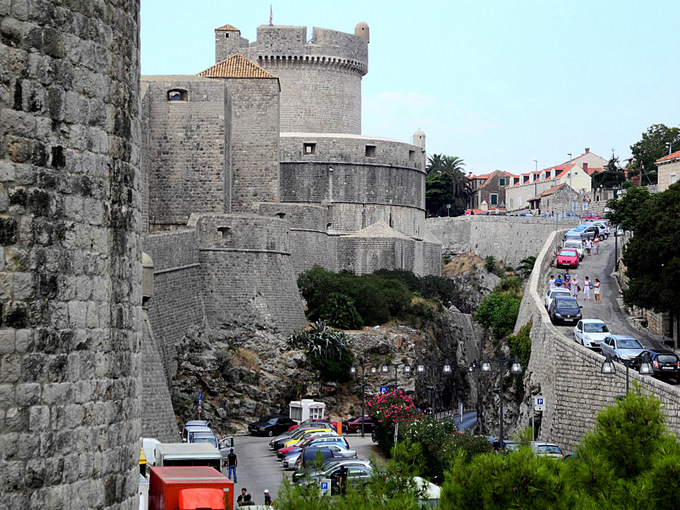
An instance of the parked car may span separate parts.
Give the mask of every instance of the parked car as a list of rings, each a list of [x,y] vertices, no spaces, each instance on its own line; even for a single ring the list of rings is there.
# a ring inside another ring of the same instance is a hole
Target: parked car
[[[606,324],[602,320],[596,319],[581,319],[574,328],[574,341],[586,347],[594,349],[599,348],[601,343],[605,337],[611,334],[611,332]]]
[[[313,435],[304,439],[302,442],[296,445],[282,448],[277,451],[277,458],[281,459],[293,450],[293,449],[302,448],[316,444],[323,443],[338,443],[349,448],[349,444],[346,438],[343,437],[334,432],[325,432],[318,435]]]
[[[371,432],[375,426],[374,423],[369,415],[362,416],[358,416],[351,419],[347,421],[343,422],[343,430],[349,433],[353,433],[362,431],[362,424],[363,422],[364,432]]]
[[[644,350],[632,360],[632,368],[639,370],[642,363],[649,363],[652,367],[653,371],[651,375],[660,379],[680,381],[680,358],[672,351],[664,349],[656,350]]]
[[[551,457],[563,459],[564,455],[560,447],[555,444],[546,442],[532,441],[531,444],[531,448],[535,455]]]
[[[545,295],[544,301],[544,305],[546,309],[548,309],[552,300],[557,296],[571,297],[571,294],[569,290],[565,288],[553,288],[548,290]]]
[[[181,434],[181,438],[182,442],[188,442],[188,438],[189,432],[192,428],[199,427],[209,427],[210,423],[208,420],[188,420],[185,424]]]
[[[579,256],[579,261],[583,260],[585,253],[585,249],[583,243],[580,239],[571,238],[565,241],[562,248],[576,250]]]
[[[316,418],[313,418],[302,421],[301,423],[292,425],[288,430],[291,431],[296,429],[300,427],[305,427],[311,425],[319,426],[321,425],[336,429],[336,427],[334,423],[324,419]]]
[[[637,339],[628,336],[620,335],[608,335],[600,344],[601,351],[603,355],[609,354],[614,361],[623,360],[631,360],[639,355],[644,349]]]
[[[212,428],[205,426],[192,426],[187,429],[187,434],[185,442],[193,442],[193,436],[198,433],[206,433],[210,434],[213,433]]]
[[[357,451],[347,448],[339,443],[325,442],[327,443],[314,444],[307,447],[307,449],[316,448],[326,449],[332,451],[332,455],[328,456],[328,460],[335,458],[357,458]],[[294,468],[298,460],[301,456],[305,448],[295,448],[283,458],[282,464],[284,468]]]
[[[534,215],[532,213],[528,212],[522,212],[524,213],[520,213],[516,216],[523,217],[533,217]]]
[[[195,443],[200,443],[204,442],[210,444],[219,449],[219,444],[218,439],[216,434],[212,432],[193,432],[190,437],[190,442]]]
[[[586,212],[585,214],[584,212],[583,219],[586,220],[599,220],[604,218],[598,214]]]
[[[339,479],[341,475],[341,470],[345,467],[347,474],[347,479],[350,484],[357,485],[365,484],[375,473],[374,468],[364,463],[355,462],[357,463],[350,463],[332,464],[324,468],[306,473],[294,473],[293,478],[293,482],[308,485],[313,485],[318,486],[321,479],[330,479],[331,483],[330,491],[332,495],[339,493]]]
[[[336,432],[330,429],[308,429],[300,431],[303,432],[297,437],[294,436],[287,440],[285,440],[281,446],[282,447],[294,446],[299,444],[309,437],[319,436],[324,433],[336,435]]]
[[[579,255],[577,251],[573,249],[563,248],[558,254],[556,260],[556,266],[558,267],[577,268],[579,261]]]
[[[303,448],[300,453],[299,456],[294,465],[295,471],[307,470],[314,465],[318,465],[318,461],[321,460],[322,464],[331,459],[336,458],[356,458],[356,451],[343,448],[337,445],[327,444],[329,445],[318,445]]]
[[[610,234],[610,230],[608,224],[605,223],[601,221],[596,221],[592,223],[599,228],[599,233],[600,239],[606,239],[608,238]]]
[[[294,420],[286,416],[271,416],[248,425],[249,432],[253,435],[259,435],[274,436],[288,430],[291,425],[295,424]]]
[[[561,322],[568,324],[576,323],[578,321],[582,319],[581,308],[575,298],[558,296],[552,300],[548,309],[548,313],[552,323],[554,324]]]

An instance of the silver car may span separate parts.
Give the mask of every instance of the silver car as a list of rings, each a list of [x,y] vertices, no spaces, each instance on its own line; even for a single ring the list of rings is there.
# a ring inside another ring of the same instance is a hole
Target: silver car
[[[602,321],[598,319],[583,319],[578,322],[574,329],[574,341],[586,347],[593,349],[599,349],[601,343],[606,337],[612,333],[606,324]]]
[[[336,443],[326,443],[322,445],[315,445],[315,446],[330,450],[334,453],[332,458],[357,458],[357,451],[345,447]],[[291,469],[296,468],[296,464],[298,464],[298,460],[302,452],[302,449],[294,449],[296,450],[283,457],[283,468],[289,468]]]
[[[620,335],[610,335],[605,337],[604,341],[600,345],[601,351],[603,355],[609,354],[614,361],[626,361],[631,360],[640,354],[644,349],[638,340],[632,337]]]
[[[544,305],[546,309],[548,309],[552,301],[556,296],[561,295],[567,297],[571,297],[571,292],[567,289],[562,287],[560,288],[556,288],[550,289],[546,292],[544,300]]]
[[[585,249],[582,241],[576,239],[570,238],[564,242],[563,247],[572,249],[576,250],[579,256],[579,261],[583,260],[585,252]]]

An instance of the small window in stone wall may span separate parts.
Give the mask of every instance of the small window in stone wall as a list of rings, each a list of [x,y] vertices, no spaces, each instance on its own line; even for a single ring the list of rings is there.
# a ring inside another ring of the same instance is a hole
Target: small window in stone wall
[[[498,203],[498,195],[496,194],[491,194],[490,197],[491,201],[491,205],[497,205]]]
[[[415,159],[415,151],[413,150],[409,150],[409,161],[414,161]]]
[[[314,155],[316,151],[316,143],[304,143],[303,146],[303,154],[306,155]]]
[[[501,186],[505,186],[506,184],[506,179],[504,178],[499,178],[499,185]]]
[[[187,91],[182,89],[174,89],[167,92],[167,99],[169,102],[174,101],[188,101],[188,96]]]
[[[375,157],[376,155],[376,146],[374,145],[366,145],[366,149],[365,153],[366,157]]]

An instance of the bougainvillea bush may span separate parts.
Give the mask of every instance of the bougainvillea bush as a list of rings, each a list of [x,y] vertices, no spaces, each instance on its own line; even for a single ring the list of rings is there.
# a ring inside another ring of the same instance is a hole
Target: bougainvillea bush
[[[417,408],[412,397],[409,396],[397,389],[390,392],[374,396],[367,404],[367,412],[373,419],[376,425],[375,432],[378,443],[384,452],[390,452],[393,445],[393,439],[395,426],[399,423],[399,435],[403,434],[411,423],[423,417],[423,413]]]

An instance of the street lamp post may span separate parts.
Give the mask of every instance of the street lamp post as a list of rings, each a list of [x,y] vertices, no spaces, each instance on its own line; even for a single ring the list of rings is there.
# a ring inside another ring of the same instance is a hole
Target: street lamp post
[[[570,188],[569,195],[569,211],[573,213],[572,202],[572,173],[571,169],[572,157],[572,153],[568,153],[569,158],[569,174],[568,172],[569,179],[569,184]]]
[[[361,369],[361,396],[362,400],[361,404],[362,410],[361,421],[361,437],[364,438],[365,431],[364,430],[365,404],[365,377],[367,368],[370,366],[371,373],[377,373],[377,369],[374,365],[366,364],[361,364],[357,365],[353,365],[350,369],[350,373],[354,375],[357,374],[358,370]]]
[[[416,374],[423,374],[427,372],[428,365],[434,374],[434,368],[441,365],[442,369],[441,373],[444,375],[449,375],[453,372],[448,359],[443,362],[439,361],[431,361],[427,362],[420,359],[415,363],[415,370]],[[433,418],[436,416],[435,407],[435,396],[437,385],[433,384],[426,387],[431,393],[431,405]]]
[[[486,374],[491,374],[492,370],[491,364],[494,363],[498,364],[500,376],[500,387],[493,390],[500,395],[500,419],[499,442],[499,447],[502,451],[505,447],[504,442],[504,409],[503,402],[504,398],[503,377],[506,365],[506,364],[510,364],[510,370],[512,374],[518,374],[522,373],[522,367],[517,356],[513,358],[493,359],[485,358],[481,365],[481,373]]]
[[[398,390],[398,367],[403,365],[403,371],[406,376],[411,373],[412,369],[411,365],[407,362],[402,363],[396,362],[391,365],[394,366],[395,374],[395,384],[394,388]],[[381,374],[389,374],[389,365],[385,361],[380,368]]]
[[[616,372],[615,364],[610,354],[606,354],[605,359],[601,368],[601,373],[607,375],[614,375]],[[629,376],[629,368],[632,360],[624,359],[618,359],[626,366],[626,395],[628,394],[630,389]],[[651,364],[647,362],[642,362],[640,366],[639,373],[642,375],[651,375],[653,371]]]

